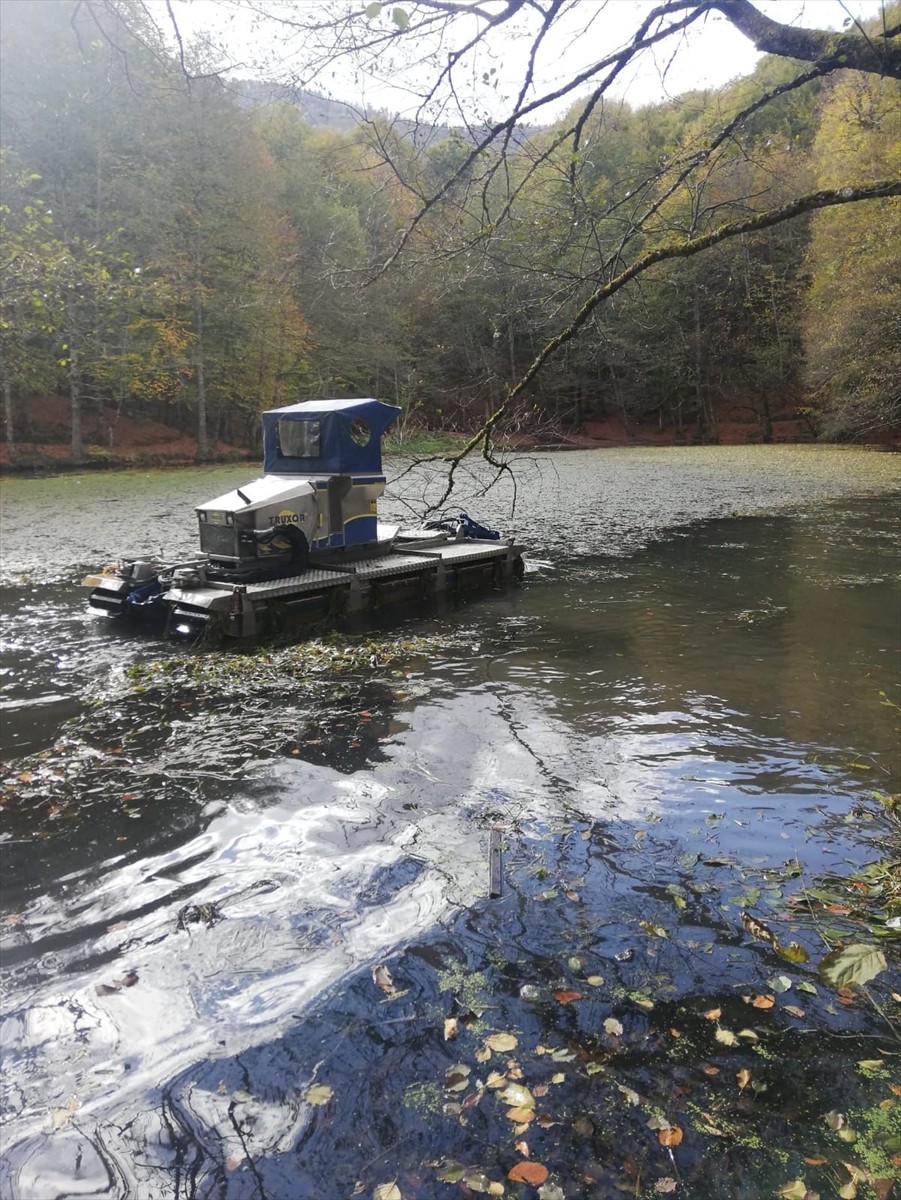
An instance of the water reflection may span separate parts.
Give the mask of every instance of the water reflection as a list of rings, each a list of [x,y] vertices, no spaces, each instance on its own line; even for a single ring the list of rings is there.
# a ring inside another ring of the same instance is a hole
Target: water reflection
[[[871,936],[852,911],[811,910],[802,900],[830,869],[848,873],[879,857],[887,835],[874,790],[898,790],[897,697],[897,564],[894,517],[882,498],[817,506],[815,513],[717,521],[674,535],[628,539],[637,459],[621,457],[579,493],[580,462],[559,462],[578,526],[561,546],[558,524],[535,518],[550,566],[521,589],[415,624],[432,649],[361,665],[342,676],[292,674],[275,654],[243,675],[213,655],[209,672],[147,640],[129,644],[83,621],[76,591],[55,591],[57,609],[42,608],[29,588],[7,594],[15,711],[23,713],[2,798],[5,1139],[0,1195],[32,1200],[53,1196],[324,1198],[398,1179],[404,1198],[444,1194],[433,1163],[451,1158],[501,1181],[517,1158],[516,1137],[570,1190],[597,1197],[636,1187],[637,1146],[647,1186],[672,1174],[672,1160],[647,1121],[660,1111],[686,1132],[677,1163],[693,1197],[755,1195],[787,1179],[755,1146],[782,1145],[841,1167],[819,1103],[834,1078],[848,1109],[889,1098],[852,1065],[879,1056],[887,1028],[877,1010],[840,1004],[815,975],[825,928],[848,939]],[[699,463],[670,505],[675,518],[716,513],[751,484],[733,463],[732,493]],[[509,1071],[511,1057],[548,1118],[516,1134],[487,1075]],[[756,479],[754,496],[779,504],[828,483],[786,477],[784,467]],[[789,962],[742,926],[743,911],[805,947],[811,963]],[[498,824],[506,840],[504,896],[487,903],[487,839]],[[476,1058],[492,1030],[516,1034],[515,1053]],[[445,1087],[453,1063],[466,1063],[472,1079],[458,1095]],[[899,982],[895,966],[873,985],[882,1006]],[[382,962],[402,995],[388,995],[371,973]],[[77,705],[77,719],[61,726],[55,696]],[[771,992],[780,999],[758,1010],[742,997]],[[768,1090],[735,1089],[742,1068]],[[315,1084],[333,1089],[325,1104],[306,1098]],[[127,676],[124,667],[150,665],[160,674]],[[610,529],[629,556],[611,557]],[[740,1039],[733,1047],[715,1039],[718,1027]],[[786,977],[787,997],[768,982]]]

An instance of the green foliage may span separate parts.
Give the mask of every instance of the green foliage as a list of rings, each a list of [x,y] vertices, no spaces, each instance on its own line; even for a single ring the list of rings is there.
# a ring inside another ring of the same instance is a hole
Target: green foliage
[[[901,209],[901,200],[889,199],[865,206],[852,206],[816,215],[807,261],[810,277],[804,333],[809,385],[820,407],[825,432],[830,436],[863,439],[894,428],[901,422]],[[820,186],[833,186],[850,167],[859,179],[897,176],[901,167],[901,144],[898,139],[899,102],[896,85],[890,81],[846,73],[827,88],[814,146],[814,162]]]
[[[851,943],[829,954],[820,964],[820,974],[825,981],[836,987],[845,987],[865,984],[886,968],[886,960],[884,954],[875,946],[862,943]]]
[[[51,5],[6,0],[0,78],[3,113],[3,266],[0,346],[9,438],[33,391],[66,390],[71,398],[73,455],[80,454],[82,421],[94,416],[100,432],[110,408],[196,429],[201,457],[219,436],[238,443],[255,439],[260,410],[311,395],[377,395],[402,405],[417,430],[470,430],[479,427],[588,295],[638,257],[819,186],[898,174],[897,97],[891,84],[854,74],[793,89],[752,113],[724,139],[717,132],[766,92],[788,85],[797,64],[765,57],[748,79],[641,110],[606,100],[595,107],[574,143],[571,117],[517,145],[474,151],[471,137],[460,132],[422,144],[379,116],[347,133],[313,128],[291,103],[245,107],[209,72],[202,47],[185,46],[191,84],[136,0],[121,0],[115,46],[98,35],[87,7],[68,0]],[[731,404],[759,441],[772,438],[774,408],[799,404],[832,435],[866,437],[897,425],[901,408],[901,310],[897,200],[839,208],[714,246],[700,257],[663,263],[611,299],[537,376],[513,424],[519,431],[616,415],[628,425],[652,419],[686,437],[717,439],[717,410]],[[393,37],[410,32],[408,9],[379,3],[365,7],[365,18]]]

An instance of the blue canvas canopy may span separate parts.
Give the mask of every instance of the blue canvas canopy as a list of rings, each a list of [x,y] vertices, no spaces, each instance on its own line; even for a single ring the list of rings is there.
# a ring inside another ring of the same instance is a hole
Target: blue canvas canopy
[[[263,427],[264,470],[268,474],[352,474],[381,472],[381,436],[401,412],[400,408],[375,399],[338,400],[309,400],[262,413]]]

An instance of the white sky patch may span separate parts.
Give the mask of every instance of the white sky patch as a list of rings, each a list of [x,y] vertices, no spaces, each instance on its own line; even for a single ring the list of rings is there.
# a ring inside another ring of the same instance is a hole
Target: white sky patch
[[[410,118],[416,115],[423,92],[435,74],[434,63],[405,61],[404,49],[413,40],[405,37],[365,67],[337,60],[311,78],[307,67],[309,43],[299,30],[266,18],[278,12],[296,20],[310,20],[335,9],[316,0],[256,0],[250,9],[239,0],[171,0],[171,8],[185,44],[199,35],[209,35],[217,47],[216,66],[237,78],[293,81],[348,104]],[[672,35],[631,63],[614,82],[608,94],[636,107],[666,100],[692,89],[714,89],[751,72],[760,56],[745,37],[717,12],[701,17],[689,30]],[[570,0],[544,41],[536,63],[532,96],[550,93],[565,80],[628,43],[639,21],[654,7],[653,0]],[[506,114],[518,93],[526,68],[532,40],[525,26],[510,28],[478,46],[456,73],[457,99],[471,122],[490,122]],[[757,7],[780,22],[833,30],[875,17],[882,9],[880,0],[764,0]],[[531,123],[548,123],[560,117],[581,93],[546,105],[529,118]],[[411,1],[391,0],[371,23],[373,28],[391,29],[394,7],[413,12]],[[172,35],[172,25],[164,0],[149,0],[161,29]],[[460,113],[437,103],[422,116],[455,124]],[[456,46],[473,34],[478,25],[473,17],[455,25]],[[436,41],[431,48],[443,62],[451,45]],[[361,13],[365,3],[348,3],[347,12]],[[420,38],[416,56],[421,56],[425,42]]]

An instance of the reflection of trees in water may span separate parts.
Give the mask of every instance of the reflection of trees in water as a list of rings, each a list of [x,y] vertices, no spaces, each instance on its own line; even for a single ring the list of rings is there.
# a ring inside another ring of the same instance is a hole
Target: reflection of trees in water
[[[857,1058],[872,1055],[871,1035],[885,1033],[877,1016],[863,1009],[830,1016],[830,996],[804,996],[805,1018],[801,1025],[778,1004],[765,1011],[748,1004],[742,993],[762,994],[773,972],[803,977],[765,945],[751,943],[721,906],[732,869],[726,864],[672,871],[678,843],[653,833],[636,849],[633,826],[576,824],[558,838],[529,845],[538,871],[517,869],[504,902],[477,902],[442,930],[431,931],[389,961],[401,997],[387,1002],[366,967],[352,974],[279,1038],[193,1067],[168,1083],[137,1127],[129,1122],[117,1130],[115,1153],[151,1196],[177,1196],[258,1195],[274,1200],[343,1195],[397,1178],[403,1197],[436,1195],[436,1164],[453,1159],[501,1180],[517,1158],[505,1105],[483,1082],[491,1071],[518,1073],[547,1119],[520,1134],[561,1181],[610,1187],[635,1177],[635,1155],[648,1178],[670,1174],[674,1164],[646,1123],[655,1112],[686,1132],[677,1170],[695,1197],[737,1194],[742,1180],[776,1180],[781,1166],[765,1147],[821,1146],[828,1138],[810,1128],[822,1106],[854,1106],[875,1091],[848,1069]],[[474,1056],[487,1032],[513,1032],[519,1045],[480,1064]],[[472,1065],[470,1082],[463,1093],[449,1093],[444,1084],[454,1062]],[[648,874],[667,878],[667,868],[690,902],[678,910],[663,885],[647,884]],[[148,1163],[139,1141],[165,1131],[166,1154]],[[333,1089],[321,1108],[304,1101],[312,1084]],[[441,1031],[446,1015],[458,1016],[458,1036],[447,1043]],[[759,1089],[743,1093],[733,1079],[746,1068]],[[637,924],[650,919],[666,927],[668,937],[653,937]],[[735,1032],[738,1045],[727,1049],[715,1039],[721,1028]],[[565,987],[582,997],[562,1004],[553,994]],[[609,1017],[623,1027],[620,1033],[604,1030]],[[709,891],[691,891],[705,875]]]

